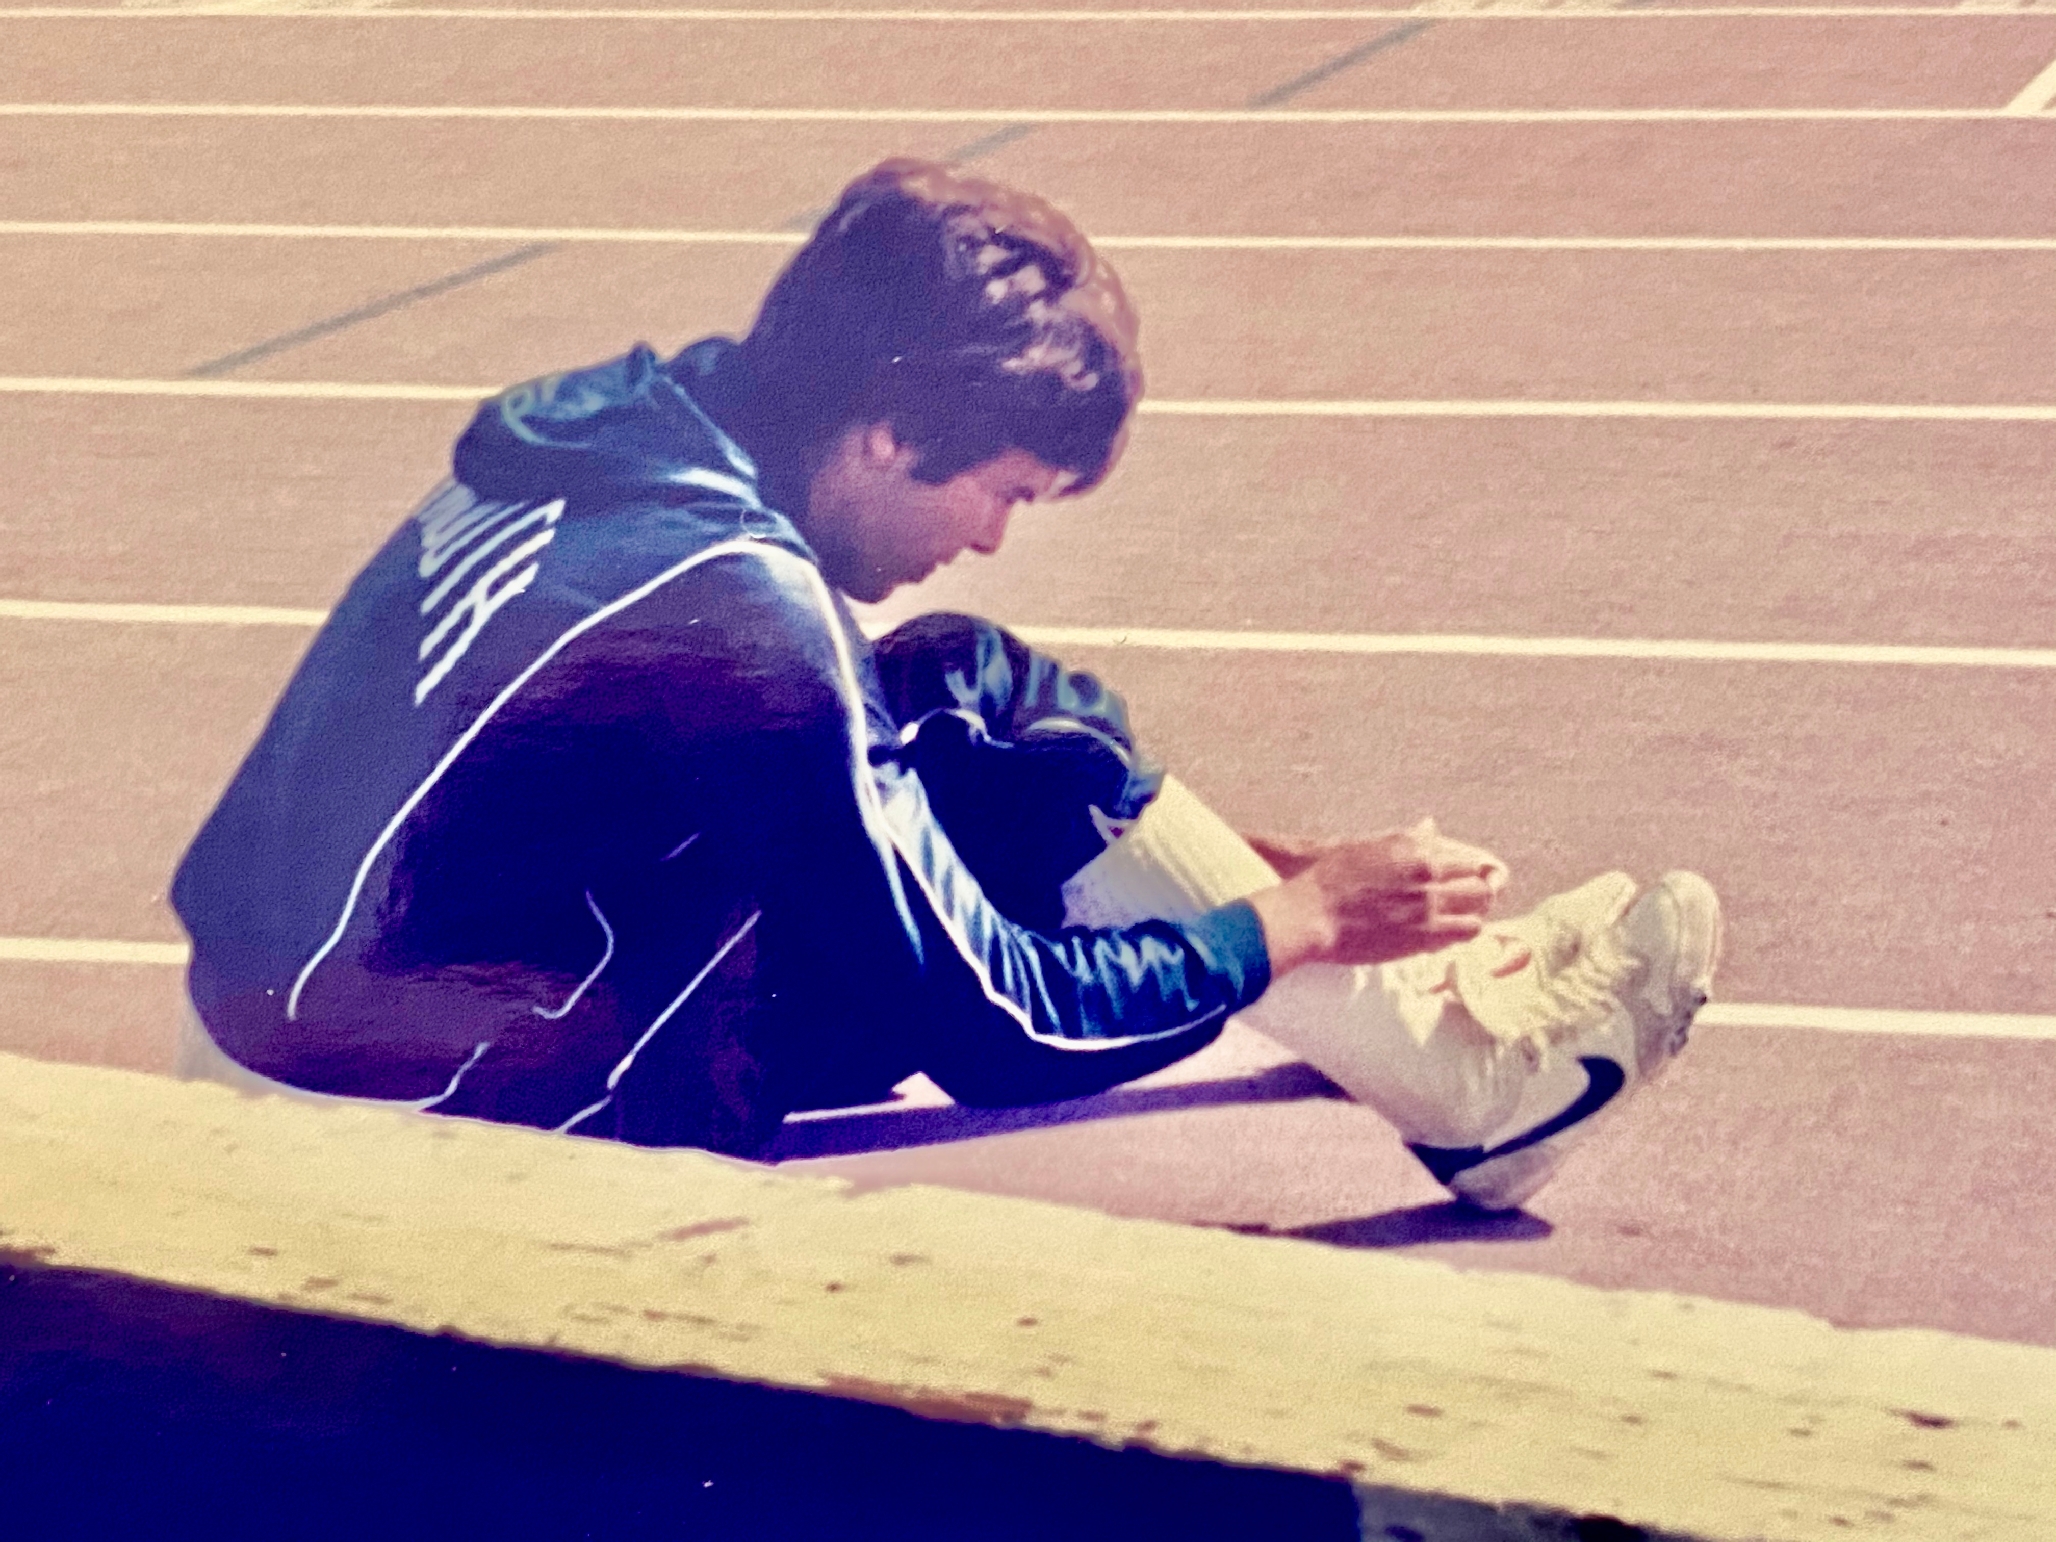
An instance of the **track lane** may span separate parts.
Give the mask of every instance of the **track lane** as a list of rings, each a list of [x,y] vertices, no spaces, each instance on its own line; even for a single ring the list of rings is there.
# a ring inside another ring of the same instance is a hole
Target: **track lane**
[[[2042,491],[2056,475],[2056,447],[2045,427],[1594,423],[1274,423],[1146,420],[1122,469],[1092,501],[1023,512],[999,558],[965,559],[891,603],[887,616],[948,607],[1048,625],[1132,624],[1290,630],[1687,637],[1825,642],[2046,645],[2056,566]]]
[[[1193,232],[1594,235],[2019,235],[2056,229],[2056,118],[1972,122],[1759,122],[1636,124],[1263,125],[1244,129],[1129,127],[1115,136],[1100,128],[1057,124],[994,154],[993,173],[1029,182],[1091,229]]]
[[[1498,421],[1286,422],[1145,418],[1118,473],[1091,498],[1021,511],[997,559],[966,558],[881,611],[958,607],[1024,623],[1334,632],[1444,632],[2034,648],[2052,644],[2046,618],[2056,611],[2056,556],[2042,490],[2056,479],[2056,443],[2043,425],[1825,425]],[[0,528],[12,557],[6,598],[325,608],[438,476],[471,409],[463,404],[240,402],[19,397],[0,400],[0,449],[13,477]]]
[[[2056,1208],[2046,1186],[2014,1181],[1995,1193],[1995,1173],[2038,1171],[2041,1109],[2056,1092],[2056,1045],[1942,1044],[1743,1028],[1703,1030],[1660,1084],[1628,1104],[1578,1152],[1527,1214],[1484,1220],[1456,1211],[1375,1114],[1343,1100],[1289,1097],[1297,1085],[1274,1070],[1265,1081],[1266,1040],[1230,1037],[1163,1078],[1188,1083],[1183,1108],[1176,1088],[1111,1094],[1106,1107],[1156,1110],[794,1164],[873,1187],[918,1182],[1046,1199],[1127,1214],[1299,1236],[1340,1246],[1397,1248],[1464,1267],[1548,1274],[1608,1288],[1665,1290],[1791,1307],[1853,1327],[1925,1326],[2031,1343],[2056,1343],[2056,1294],[2043,1259]]]
[[[1185,27],[1172,48],[1145,28],[1103,29],[1082,49],[1073,23],[1000,24],[943,33],[861,24],[646,23],[615,19],[567,31],[454,20],[422,20],[411,25],[252,18],[161,20],[147,33],[149,47],[89,51],[77,21],[0,23],[10,51],[0,61],[0,102],[109,102],[254,101],[308,103],[676,105],[1050,107],[1235,105],[1360,43],[1391,24],[1336,21],[1277,28],[1242,25]],[[1994,40],[2005,57],[2018,45]]]
[[[0,969],[0,1052],[71,1063],[112,1066],[161,1074],[172,1072],[177,1028],[184,1005],[184,970],[168,967],[8,961]]]
[[[146,47],[88,51],[78,21],[1,21],[10,50],[0,60],[0,102],[540,103],[602,105],[1158,107],[1241,105],[1377,38],[1398,21],[1190,22],[1168,40],[1160,27],[1097,27],[1084,44],[1074,23],[1026,21],[914,28],[873,23],[595,20],[580,27],[574,48],[563,30],[476,20],[422,18],[402,27],[382,19],[253,17],[159,20]],[[1429,23],[1396,51],[1307,86],[1294,107],[2000,107],[2056,52],[2056,18],[1965,15],[1943,28],[1930,19],[1796,19],[1780,24],[1774,51],[1760,48],[1760,19],[1680,18],[1661,29]]]
[[[1124,250],[1109,254],[1140,310],[1151,395],[1160,398],[1484,399],[2016,403],[2056,402],[2056,320],[2040,297],[2056,288],[2056,253],[1399,251],[1365,252]],[[15,276],[0,321],[0,376],[175,376],[239,347],[507,252],[504,243],[18,236],[0,239]],[[506,382],[614,354],[636,337],[668,347],[708,333],[740,334],[790,251],[778,245],[607,246],[568,246],[230,372],[251,379]]]
[[[1723,988],[1730,998],[1901,1009],[2048,1013],[2056,1009],[2043,961],[2056,936],[2056,835],[2039,816],[2041,790],[2056,773],[2056,750],[2039,731],[2056,701],[2056,682],[2037,674],[1966,670],[1941,692],[1894,672],[1812,666],[1496,659],[1191,656],[1071,648],[1066,660],[1101,672],[1130,697],[1145,743],[1242,827],[1333,838],[1436,814],[1450,830],[1501,851],[1516,872],[1515,907],[1616,864],[1647,878],[1671,865],[1699,866],[1725,894],[1734,916]],[[0,935],[177,940],[161,895],[175,860],[257,731],[308,636],[280,630],[0,622],[0,692],[19,704],[0,728],[0,802],[14,808],[16,866],[0,880]],[[1906,895],[1949,895],[1945,916],[1930,916]]]
[[[205,401],[92,403],[18,398],[0,405],[0,453],[14,469],[9,498],[0,503],[0,538],[9,546],[9,597],[216,600],[287,606],[330,605],[381,542],[435,482],[472,410],[462,405],[243,403],[229,417]]]
[[[1540,26],[1524,21],[1432,27],[1409,44],[1405,56],[1384,69],[1356,71],[1312,89],[1293,103],[1306,110],[1376,106],[1440,109],[1628,107],[1667,108],[2000,106],[2056,49],[2056,15],[2029,18],[1964,15],[1945,27],[1930,18],[1786,19],[1767,32],[1763,18],[1676,18],[1664,27]]]
[[[4,244],[9,290],[0,305],[0,358],[28,367],[35,359],[89,358],[105,373],[132,373],[142,368],[177,376],[263,339],[409,291],[510,251],[502,243],[374,243],[350,263],[281,261],[265,243],[222,249],[217,242],[176,238],[163,242],[75,243],[29,238]]]
[[[23,237],[1,245],[15,279],[0,315],[0,373],[174,377],[238,347],[285,333],[435,276],[456,272],[510,250],[503,242],[373,243],[354,261],[355,242],[313,248],[301,241],[66,239]],[[626,248],[619,263],[560,248],[518,266],[227,373],[237,378],[307,378],[310,363],[330,366],[336,379],[507,382],[611,356],[645,334],[669,347],[692,337],[746,330],[768,283],[791,253],[782,247]]]
[[[1767,122],[1487,124],[1046,125],[980,163],[1047,196],[1090,231],[1302,235],[2022,236],[2056,230],[2056,115],[1963,122]],[[219,119],[13,119],[0,124],[0,219],[143,219],[285,223],[777,227],[823,202],[851,175],[889,154],[943,155],[986,131],[973,124],[793,124],[351,120],[268,120],[262,128]]]
[[[591,223],[617,213],[637,220],[675,210],[688,222],[772,229],[824,204],[853,175],[893,154],[943,157],[983,131],[976,125],[751,125],[581,124],[372,121],[272,122],[257,132],[234,120],[18,119],[0,122],[0,211],[10,218],[256,218],[288,222]]]
[[[1674,865],[1698,867],[1719,887],[1732,917],[1722,991],[1731,998],[1864,1006],[2041,1010],[2049,987],[2043,959],[2056,934],[2056,879],[2037,866],[2056,837],[2040,808],[2040,727],[2051,708],[2047,681],[1960,677],[1943,691],[1883,674],[1799,666],[1581,665],[1568,661],[1294,659],[1291,669],[1072,649],[1075,663],[1100,669],[1131,697],[1145,741],[1240,827],[1333,837],[1435,814],[1447,829],[1500,851],[1515,870],[1515,908],[1616,865],[1646,878]]]

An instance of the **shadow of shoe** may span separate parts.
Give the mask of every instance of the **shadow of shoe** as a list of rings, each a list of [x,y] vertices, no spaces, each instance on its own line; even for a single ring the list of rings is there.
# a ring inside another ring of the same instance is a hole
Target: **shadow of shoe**
[[[953,1142],[1020,1130],[1210,1106],[1344,1097],[1340,1090],[1307,1064],[1293,1062],[1236,1078],[1156,1086],[1122,1087],[1089,1097],[1013,1108],[975,1108],[957,1105],[872,1109],[841,1115],[816,1116],[784,1125],[764,1158],[768,1161],[846,1155]]]
[[[1549,1237],[1554,1229],[1548,1221],[1524,1211],[1497,1212],[1482,1210],[1459,1200],[1395,1210],[1371,1216],[1319,1223],[1278,1233],[1345,1247],[1386,1248],[1451,1241],[1531,1241]]]

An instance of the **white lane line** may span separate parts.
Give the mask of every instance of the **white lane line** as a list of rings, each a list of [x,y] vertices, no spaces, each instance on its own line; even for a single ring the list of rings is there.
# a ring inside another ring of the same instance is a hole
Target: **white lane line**
[[[753,123],[1207,125],[1520,125],[1642,123],[2019,121],[2022,115],[1998,108],[1647,108],[1511,109],[1076,109],[649,106],[587,106],[412,104],[0,102],[0,117],[61,118],[285,119],[690,122]]]
[[[1269,652],[1302,654],[1399,655],[1595,659],[1743,663],[1780,663],[2038,669],[2056,669],[2056,649],[1764,642],[1703,640],[1419,634],[1318,633],[1146,628],[1104,628],[1021,625],[1010,628],[1034,646],[1130,648],[1190,652]]]
[[[2056,669],[2056,649],[1475,635],[1276,632],[1132,627],[1074,627],[1021,624],[1011,628],[1032,646],[1137,648],[1155,651],[1604,659],[1701,662],[1785,663],[2028,669]],[[317,628],[327,619],[325,610],[275,607],[46,601],[0,599],[0,620]],[[892,623],[866,617],[865,630],[875,636]]]
[[[1615,0],[1573,0],[1562,5],[1502,4],[1494,0],[1429,0],[1414,6],[1323,8],[1000,9],[646,8],[383,6],[307,4],[174,4],[110,7],[33,6],[0,8],[0,20],[141,19],[208,17],[242,19],[276,18],[537,21],[740,22],[919,24],[1063,23],[1368,22],[1426,16],[1438,21],[1855,18],[1992,19],[2050,14],[2056,7],[2047,0],[1949,5],[1752,5],[1625,9]]]
[[[189,947],[183,943],[141,942],[114,940],[0,936],[0,962],[94,963],[144,965],[183,965],[190,961]]]
[[[1859,253],[1866,252],[2056,252],[2056,237],[1702,237],[1311,235],[1110,235],[1093,236],[1092,245],[1101,250],[1234,251],[1623,251]],[[169,221],[0,221],[0,237],[211,238],[477,242],[499,244],[577,243],[796,247],[806,239],[805,232],[641,227],[423,226],[173,222]]]
[[[2047,66],[2024,87],[2020,93],[2007,104],[2004,112],[2015,115],[2034,115],[2046,111],[2056,99],[2056,59]]]
[[[1752,1027],[1893,1035],[2056,1040],[2056,1016],[1880,1010],[1722,1002],[1710,1005],[1699,1014],[1698,1023],[1706,1027]],[[185,966],[190,960],[190,947],[183,943],[39,937],[0,937],[0,962]]]
[[[2056,1040],[2056,1016],[2039,1015],[1880,1010],[1739,1003],[1713,1003],[1702,1010],[1697,1020],[1700,1025],[1719,1028],[1740,1027],[1911,1036]]]
[[[1167,416],[1365,418],[1570,418],[2035,422],[2056,421],[2056,404],[1797,403],[1636,400],[1416,399],[1257,399],[1145,400],[1138,404],[1138,412]]]
[[[1116,235],[1091,239],[1094,246],[1115,249],[1411,251],[1416,250],[1788,252],[2056,252],[2056,237],[1691,237],[1353,236]]]
[[[327,612],[321,609],[224,605],[44,601],[0,598],[0,620],[69,621],[126,624],[317,627],[327,619]]]
[[[1145,399],[1136,408],[1142,415],[1200,417],[1409,418],[1556,418],[1982,422],[2056,422],[2056,404],[1809,403],[1634,400],[1416,399]],[[32,394],[336,401],[477,402],[498,394],[505,386],[406,383],[114,377],[0,377],[0,394]]]
[[[760,245],[784,248],[796,247],[806,239],[806,232],[703,229],[476,226],[323,225],[152,221],[0,221],[0,236],[332,239],[390,241],[472,241],[494,243],[588,242],[693,245]]]
[[[405,383],[67,377],[0,377],[0,393],[31,394],[193,397],[203,398],[379,401],[478,401],[497,394],[503,387],[453,386]]]

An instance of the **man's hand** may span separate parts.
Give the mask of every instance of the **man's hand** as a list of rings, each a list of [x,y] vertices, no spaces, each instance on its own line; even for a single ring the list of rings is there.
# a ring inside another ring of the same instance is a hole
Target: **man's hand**
[[[1321,849],[1285,882],[1250,897],[1264,931],[1274,977],[1307,962],[1382,963],[1475,937],[1505,879],[1507,869],[1488,853],[1441,836],[1430,819],[1419,825]]]

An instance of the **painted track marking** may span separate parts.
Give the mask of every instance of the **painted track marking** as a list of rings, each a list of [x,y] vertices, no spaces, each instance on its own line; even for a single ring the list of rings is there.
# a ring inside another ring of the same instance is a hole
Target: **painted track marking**
[[[1269,652],[1369,656],[1392,655],[1598,659],[1692,662],[1878,665],[1903,667],[2056,668],[2056,648],[2045,649],[1614,638],[1493,636],[1464,634],[1383,634],[1270,632],[1149,628],[1095,628],[1022,625],[1012,629],[1033,646],[1135,648],[1169,651]]]
[[[1193,400],[1144,398],[1136,409],[1142,415],[1216,417],[1400,418],[1568,418],[1722,420],[1968,422],[2056,422],[2056,403],[1973,404],[1481,399],[1239,399]],[[478,402],[501,393],[505,386],[384,382],[95,377],[0,377],[0,394],[173,397],[323,401]]]
[[[1662,251],[1730,253],[2001,252],[2056,253],[2056,237],[1827,237],[1294,235],[1111,235],[1092,237],[1093,247],[1104,250],[1231,251]],[[0,221],[0,237],[270,239],[692,245],[758,245],[792,250],[806,240],[806,231],[612,227],[443,226],[229,223],[158,221]]]
[[[105,602],[79,602],[0,599],[0,620],[82,622],[120,624],[317,627],[325,622],[329,613],[323,609],[255,606]]]
[[[0,377],[0,394],[44,394],[195,397],[199,398],[445,402],[450,401],[479,401],[496,394],[502,387],[363,382],[298,382],[208,378],[143,379],[72,377]]]
[[[944,123],[1148,125],[1300,125],[1447,124],[1520,125],[1632,123],[2021,121],[2038,117],[2001,108],[1697,108],[1483,109],[1071,109],[650,106],[590,106],[410,104],[0,102],[0,117],[98,118],[575,121],[772,123]]]
[[[1964,1038],[2002,1038],[2056,1041],[2056,1015],[1926,1012],[1722,1002],[1705,1007],[1697,1021],[1704,1027],[1749,1027],[1827,1031],[1883,1035]],[[190,948],[184,943],[95,939],[0,936],[0,963],[100,964],[181,967],[190,962]]]
[[[1748,1027],[1931,1037],[1963,1037],[2056,1040],[2056,1016],[2040,1015],[1881,1010],[1763,1004],[1715,1002],[1702,1010],[1696,1023],[1709,1028]]]
[[[2056,59],[2049,64],[2030,81],[2008,104],[2005,110],[2009,115],[2035,115],[2045,112],[2056,99]]]
[[[190,953],[187,944],[99,939],[24,937],[0,937],[0,962],[76,963],[181,966],[189,962]]]
[[[1042,626],[1009,623],[1021,638],[1035,646],[1133,648],[1161,651],[1601,659],[1690,662],[1840,664],[1928,667],[2056,669],[2056,649],[1615,638],[1535,637],[1452,634],[1318,633],[1152,628]],[[310,608],[0,599],[0,620],[159,625],[318,627],[327,619],[326,611]]]
[[[1936,421],[2035,422],[2056,421],[2056,404],[1793,403],[1638,400],[1418,399],[1255,399],[1145,400],[1136,409],[1143,414],[1212,417],[1452,418],[1578,418],[1880,421]]]
[[[1849,19],[1894,18],[1977,20],[2046,16],[2056,11],[2050,0],[2028,0],[2018,4],[1718,6],[1636,9],[1614,3],[1528,4],[1441,4],[1430,2],[1416,6],[1324,8],[998,9],[895,9],[622,7],[477,7],[284,4],[273,6],[219,4],[0,8],[0,20],[135,20],[211,18],[226,19],[417,20],[858,23],[880,24],[1101,23],[1133,24],[1363,22],[1420,17],[1443,21],[1668,20],[1679,19]]]

